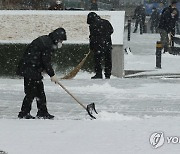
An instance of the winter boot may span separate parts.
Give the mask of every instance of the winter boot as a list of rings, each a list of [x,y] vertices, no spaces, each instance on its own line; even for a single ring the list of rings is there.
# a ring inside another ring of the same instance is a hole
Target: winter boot
[[[0,154],[9,154],[7,152],[0,150]]]
[[[54,116],[50,114],[47,112],[38,112],[36,116],[36,118],[41,119],[54,119]]]
[[[110,79],[110,76],[106,76],[105,79]]]
[[[102,77],[103,79],[102,74],[97,74],[94,76],[90,78],[93,79],[102,79]]]
[[[136,33],[137,31],[137,29],[134,29],[133,33]]]
[[[168,47],[164,47],[164,52],[163,53],[169,52],[168,51]]]
[[[104,73],[105,79],[110,79],[111,73],[109,71]]]
[[[35,117],[34,117],[29,113],[19,112],[18,117],[20,119],[35,119]]]

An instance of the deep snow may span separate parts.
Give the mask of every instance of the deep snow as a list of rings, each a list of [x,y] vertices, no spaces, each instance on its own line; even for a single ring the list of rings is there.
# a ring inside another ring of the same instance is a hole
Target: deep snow
[[[155,42],[160,39],[158,34],[146,34],[140,35],[139,33],[133,34],[130,42],[127,42],[126,33],[125,31],[124,40],[124,47],[131,47],[132,53],[125,55],[125,70],[146,70],[145,72],[139,73],[132,76],[144,75],[147,77],[139,78],[119,78],[113,77],[109,80],[91,80],[90,77],[94,74],[89,74],[85,72],[80,72],[73,80],[60,80],[60,82],[84,104],[95,103],[98,114],[96,120],[91,120],[84,109],[79,105],[60,87],[50,82],[49,76],[45,76],[44,82],[49,111],[56,116],[55,120],[18,120],[17,115],[20,109],[24,95],[23,90],[23,79],[0,78],[0,150],[8,151],[8,154],[100,154],[157,154],[161,153],[166,154],[178,154],[180,150],[180,144],[178,143],[180,135],[180,94],[180,79],[175,77],[179,77],[180,63],[180,57],[167,54],[162,54],[162,69],[155,69]],[[153,148],[149,141],[150,137],[154,132],[163,132],[165,137],[165,143],[157,149]],[[32,115],[35,115],[37,111],[35,102],[33,102]],[[176,137],[170,144],[167,143],[167,137]],[[61,73],[58,77],[63,76]]]

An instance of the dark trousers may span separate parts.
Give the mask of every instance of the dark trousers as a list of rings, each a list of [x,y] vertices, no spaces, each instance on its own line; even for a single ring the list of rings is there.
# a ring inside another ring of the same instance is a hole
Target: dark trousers
[[[170,51],[169,45],[170,47],[170,41],[168,36],[168,32],[167,32],[163,29],[158,29],[160,34],[160,39],[164,49],[164,53]]]
[[[154,32],[157,33],[157,31],[158,23],[156,22],[151,22],[150,29],[153,34]]]
[[[145,24],[142,19],[138,19],[140,18],[136,19],[134,32],[136,32],[138,28],[138,25],[140,25],[140,34],[143,34],[144,30]]]
[[[112,58],[111,54],[112,55],[111,53],[112,49],[108,48],[110,49],[108,49],[101,51],[94,51],[94,69],[96,74],[102,74],[102,60],[104,57],[104,63],[105,67],[104,69],[105,75],[106,77],[110,77],[111,76],[112,64]]]
[[[37,104],[38,112],[47,112],[46,101],[46,96],[44,90],[44,85],[42,81],[43,80],[35,80],[28,78],[24,78],[24,91],[26,95],[25,96],[22,104],[21,111],[22,112],[26,113],[30,113],[33,100],[35,99],[33,98],[36,98]]]

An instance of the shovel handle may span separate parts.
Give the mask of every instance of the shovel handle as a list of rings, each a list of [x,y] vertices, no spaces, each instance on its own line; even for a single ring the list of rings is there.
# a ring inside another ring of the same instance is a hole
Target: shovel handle
[[[95,108],[95,104],[93,103],[92,103],[86,106],[88,107],[86,107],[72,94],[59,82],[56,83],[65,90],[75,101],[85,109],[91,118],[95,119],[97,118],[93,116],[91,112],[94,111],[95,111],[96,114],[98,114]]]
[[[86,110],[86,108],[76,97],[72,94],[59,82],[56,83],[65,90],[75,101],[79,104]]]

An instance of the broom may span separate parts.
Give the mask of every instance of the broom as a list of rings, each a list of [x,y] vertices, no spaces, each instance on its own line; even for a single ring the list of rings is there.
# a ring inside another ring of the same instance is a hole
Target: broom
[[[87,58],[90,53],[90,49],[89,51],[78,65],[69,73],[60,79],[70,79],[74,78],[79,71],[83,65]]]

